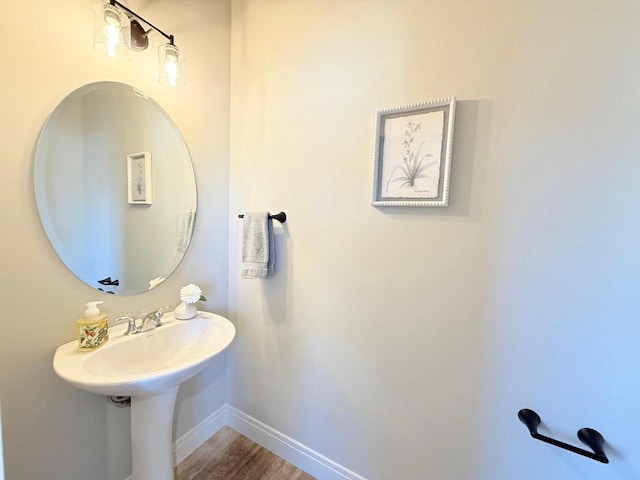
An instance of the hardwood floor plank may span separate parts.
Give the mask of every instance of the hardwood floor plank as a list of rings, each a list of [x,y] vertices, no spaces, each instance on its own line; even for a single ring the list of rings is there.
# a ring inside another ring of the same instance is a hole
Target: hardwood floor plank
[[[176,480],[316,480],[311,476],[230,428],[225,426],[210,439],[180,463],[176,468]]]

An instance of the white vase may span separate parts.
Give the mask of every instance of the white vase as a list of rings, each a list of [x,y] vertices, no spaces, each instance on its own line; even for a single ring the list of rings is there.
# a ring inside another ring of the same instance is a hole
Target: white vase
[[[197,315],[197,309],[195,305],[196,304],[192,304],[183,302],[174,309],[175,319],[186,320],[193,318]]]

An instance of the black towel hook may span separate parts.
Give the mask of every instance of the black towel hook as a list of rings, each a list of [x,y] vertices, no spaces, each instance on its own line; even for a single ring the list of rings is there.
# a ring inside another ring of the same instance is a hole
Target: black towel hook
[[[541,421],[540,417],[535,411],[528,409],[521,409],[518,413],[518,417],[522,423],[526,425],[530,434],[533,438],[587,457],[605,464],[610,463],[603,449],[604,439],[602,435],[596,430],[589,428],[582,428],[577,433],[578,439],[594,451],[592,452],[580,448],[538,433],[537,429]]]
[[[286,222],[287,218],[287,216],[285,212],[282,211],[277,214],[270,214],[269,213],[268,218],[277,220],[281,223],[282,223]],[[244,218],[244,214],[240,214],[239,213],[238,218]]]

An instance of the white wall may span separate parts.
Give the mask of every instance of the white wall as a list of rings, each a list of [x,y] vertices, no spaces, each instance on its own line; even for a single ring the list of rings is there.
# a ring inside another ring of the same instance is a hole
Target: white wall
[[[176,91],[165,90],[156,82],[157,52],[153,49],[143,54],[134,54],[129,64],[112,65],[92,50],[94,0],[46,2],[39,0],[32,2],[3,2],[3,34],[12,44],[3,54],[4,73],[0,95],[2,114],[0,121],[0,185],[2,242],[0,248],[0,301],[4,314],[0,322],[0,391],[6,475],[11,479],[123,480],[130,472],[128,411],[108,406],[104,397],[78,391],[57,378],[51,367],[54,350],[59,345],[74,338],[75,319],[82,314],[84,302],[102,298],[110,317],[177,302],[179,287],[191,282],[199,284],[209,300],[202,308],[225,314],[227,299],[227,278],[228,232],[226,228],[229,125],[229,1],[186,0],[178,4],[164,0],[149,2],[131,0],[126,4],[176,36],[176,43],[188,54],[188,89]],[[39,131],[50,112],[70,92],[83,84],[104,80],[125,82],[147,92],[169,113],[184,136],[194,163],[198,185],[198,215],[193,242],[181,265],[169,280],[145,295],[113,298],[85,286],[63,265],[48,242],[38,216],[33,187],[33,155]],[[175,436],[181,436],[225,403],[226,357],[222,357],[181,389],[176,410]]]
[[[638,248],[640,117],[640,3],[623,0],[523,0],[518,2],[463,0],[233,0],[232,9],[231,74],[230,261],[230,315],[239,330],[229,365],[229,403],[369,479],[503,480],[552,478],[625,480],[640,477],[639,435],[635,420],[640,414],[638,299],[640,263]],[[375,110],[450,96],[458,96],[450,206],[444,209],[374,208],[369,206]],[[277,229],[278,275],[266,281],[239,280],[239,211],[285,209],[290,219]],[[586,425],[597,429],[608,439],[609,466],[533,441],[515,415],[523,406],[538,410],[550,434],[578,445],[575,432]]]

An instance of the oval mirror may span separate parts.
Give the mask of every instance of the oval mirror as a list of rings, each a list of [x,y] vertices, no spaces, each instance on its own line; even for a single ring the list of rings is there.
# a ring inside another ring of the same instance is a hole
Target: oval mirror
[[[147,95],[128,85],[114,82],[99,82],[83,86],[65,97],[48,118],[38,140],[34,163],[35,194],[39,213],[48,238],[65,265],[78,277],[90,286],[112,294],[129,295],[144,292],[159,284],[174,271],[187,250],[194,227],[197,199],[195,177],[189,153],[179,131],[165,111]]]

